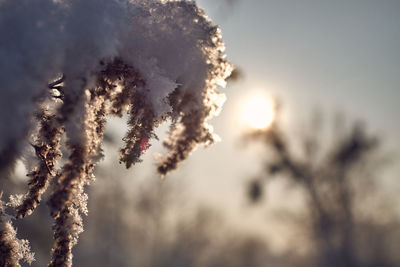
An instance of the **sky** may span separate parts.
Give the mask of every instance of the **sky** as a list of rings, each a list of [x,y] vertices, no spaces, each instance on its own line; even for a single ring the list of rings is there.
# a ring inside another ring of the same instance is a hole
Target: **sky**
[[[234,6],[223,8],[215,6],[215,1],[205,0],[199,2],[220,26],[226,43],[228,58],[243,71],[244,79],[226,88],[227,100],[224,111],[214,124],[217,133],[231,145],[236,142],[232,138],[241,99],[255,90],[262,90],[281,100],[285,114],[285,122],[292,128],[300,127],[313,111],[317,110],[325,115],[328,123],[335,113],[342,112],[348,121],[364,120],[369,131],[380,136],[392,147],[400,147],[400,109],[399,105],[400,95],[400,16],[400,1],[236,1]]]
[[[363,1],[239,1],[227,16],[219,22],[217,14],[215,20],[221,26],[226,44],[228,57],[245,72],[244,90],[238,90],[238,94],[243,94],[248,90],[260,87],[282,97],[289,108],[297,112],[317,106],[330,111],[341,109],[352,116],[370,121],[386,132],[399,132],[400,123],[396,123],[399,115],[398,99],[400,99],[400,52],[400,20],[398,14],[400,10],[400,2],[396,1]],[[204,1],[204,6],[212,11],[212,1]]]
[[[398,147],[399,141],[400,124],[399,120],[400,110],[398,103],[400,99],[400,16],[400,2],[396,1],[247,1],[236,1],[234,6],[223,6],[222,1],[200,0],[199,5],[205,8],[207,13],[221,27],[229,59],[243,72],[243,79],[228,86],[224,91],[227,96],[227,101],[220,116],[212,121],[216,133],[221,136],[222,142],[208,149],[195,152],[186,164],[188,169],[195,169],[194,173],[203,180],[231,180],[231,175],[238,176],[244,175],[256,166],[239,157],[237,153],[242,153],[244,158],[258,158],[240,145],[240,139],[243,129],[238,128],[239,111],[242,99],[254,91],[261,90],[278,98],[282,101],[287,125],[293,128],[299,127],[315,109],[326,115],[328,124],[336,112],[342,112],[349,121],[362,120],[366,122],[368,131],[383,137],[386,142]],[[205,167],[198,163],[208,159]],[[213,170],[207,174],[205,169]]]
[[[361,120],[366,122],[368,131],[381,137],[395,155],[400,145],[400,108],[398,103],[400,99],[400,1],[285,1],[237,0],[228,5],[225,1],[201,0],[199,4],[214,21],[220,25],[226,46],[226,51],[231,62],[239,68],[243,75],[239,81],[228,84],[227,89],[221,89],[228,97],[220,116],[210,121],[222,141],[206,149],[201,148],[196,151],[174,172],[166,177],[183,183],[188,191],[202,202],[224,208],[228,214],[241,217],[241,225],[254,225],[250,221],[255,215],[243,208],[246,204],[245,191],[246,181],[260,174],[265,154],[258,144],[246,145],[241,138],[247,129],[240,126],[240,111],[243,99],[260,90],[280,100],[283,106],[284,124],[295,133],[303,130],[304,124],[316,110],[325,115],[328,125],[339,111],[350,122]],[[161,142],[153,142],[153,146],[145,156],[143,162],[125,173],[130,176],[141,177],[155,177],[154,153],[162,151]],[[282,189],[280,185],[273,185],[267,200],[278,205],[280,201],[276,197]],[[158,131],[161,141],[166,128],[161,127]],[[112,121],[110,128],[117,128],[117,122]],[[286,195],[288,202],[297,196]],[[393,173],[397,176],[400,171],[398,167]]]

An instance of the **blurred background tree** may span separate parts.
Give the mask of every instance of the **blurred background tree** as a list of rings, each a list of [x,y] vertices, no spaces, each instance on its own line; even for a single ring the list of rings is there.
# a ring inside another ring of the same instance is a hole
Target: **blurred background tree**
[[[392,206],[396,202],[387,195],[379,180],[382,170],[388,166],[390,159],[382,150],[381,141],[377,137],[367,133],[362,123],[355,123],[349,128],[340,118],[333,127],[330,141],[322,135],[322,119],[317,113],[312,121],[299,136],[292,137],[284,130],[279,119],[274,121],[268,128],[254,131],[246,137],[253,141],[261,141],[270,155],[265,161],[265,170],[262,177],[251,181],[248,188],[248,195],[253,203],[260,201],[263,196],[265,183],[273,178],[285,180],[296,190],[301,192],[304,203],[304,214],[298,222],[297,226],[305,232],[312,247],[311,254],[314,262],[309,266],[321,266],[326,267],[341,266],[345,267],[400,266],[400,258],[397,252],[400,244],[400,222],[398,216]]]

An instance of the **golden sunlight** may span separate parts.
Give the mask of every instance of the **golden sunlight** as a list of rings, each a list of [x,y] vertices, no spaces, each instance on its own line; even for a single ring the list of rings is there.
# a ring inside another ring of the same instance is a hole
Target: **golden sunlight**
[[[247,98],[243,104],[241,112],[241,119],[244,124],[249,127],[256,129],[262,129],[266,128],[271,124],[273,120],[275,115],[273,102],[270,97],[269,97],[264,94],[253,94]]]

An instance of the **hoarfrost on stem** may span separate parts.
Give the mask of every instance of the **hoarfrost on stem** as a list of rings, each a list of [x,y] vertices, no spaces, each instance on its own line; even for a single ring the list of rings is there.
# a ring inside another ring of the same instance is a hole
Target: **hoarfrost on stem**
[[[34,253],[31,253],[30,250],[29,241],[22,239],[18,239],[16,236],[16,231],[13,226],[11,221],[12,217],[7,214],[5,209],[8,204],[12,205],[14,203],[4,203],[1,198],[2,198],[2,193],[0,193],[0,265],[8,267],[20,266],[18,261],[22,260],[30,264],[34,261]],[[12,196],[11,201],[14,200]]]
[[[140,161],[140,157],[149,146],[148,139],[155,138],[154,129],[167,120],[172,121],[169,137],[163,142],[169,153],[159,162],[158,171],[163,175],[174,169],[200,144],[208,145],[216,141],[211,126],[206,123],[213,116],[217,114],[224,100],[224,95],[218,92],[217,86],[223,86],[232,69],[224,53],[224,46],[219,28],[214,26],[194,1],[92,0],[23,0],[19,1],[1,0],[0,5],[0,102],[4,112],[0,112],[0,173],[8,172],[27,145],[35,153],[35,160],[29,163],[29,191],[16,206],[16,218],[22,218],[32,213],[41,200],[42,196],[51,183],[51,194],[48,202],[54,221],[55,240],[50,266],[72,266],[72,248],[77,242],[79,234],[83,231],[81,213],[86,214],[86,195],[83,190],[92,181],[94,167],[102,157],[101,145],[107,116],[121,116],[129,110],[128,128],[120,154],[120,161],[129,167]],[[61,139],[65,134],[68,159],[59,169],[57,163],[61,156]]]

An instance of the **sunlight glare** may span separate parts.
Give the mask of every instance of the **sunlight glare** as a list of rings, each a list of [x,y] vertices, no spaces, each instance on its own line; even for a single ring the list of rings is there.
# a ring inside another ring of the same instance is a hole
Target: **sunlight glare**
[[[242,121],[249,127],[256,129],[263,129],[268,127],[272,123],[275,114],[273,104],[271,98],[265,95],[259,94],[254,94],[246,99],[243,106],[241,113],[242,117]]]

